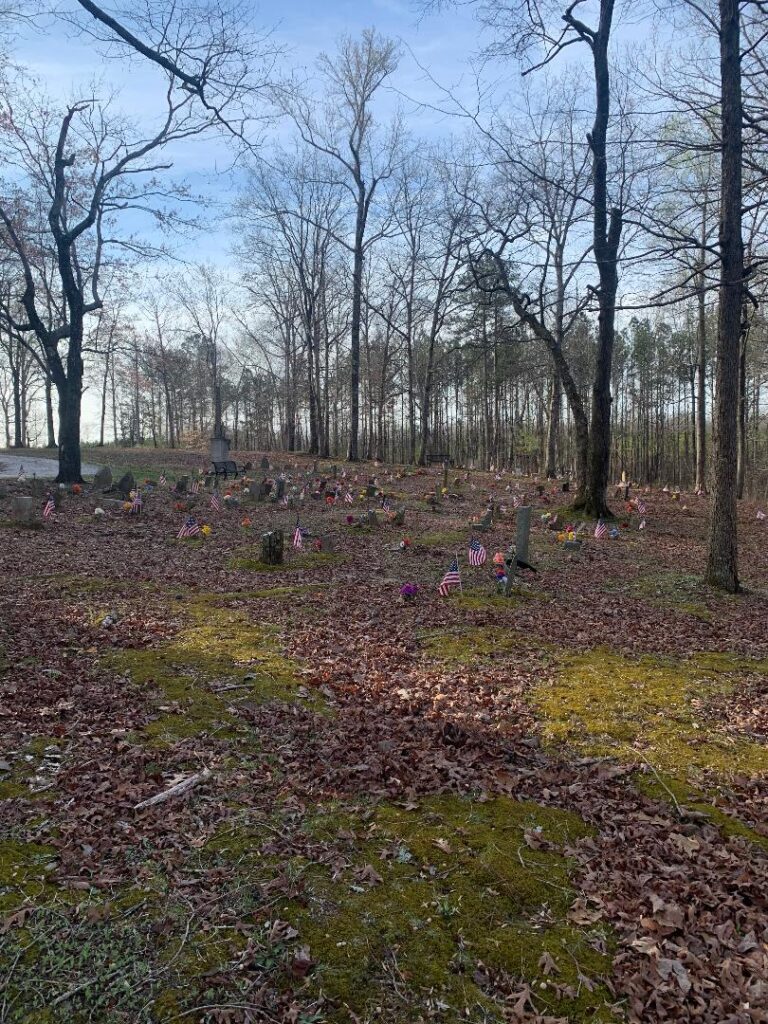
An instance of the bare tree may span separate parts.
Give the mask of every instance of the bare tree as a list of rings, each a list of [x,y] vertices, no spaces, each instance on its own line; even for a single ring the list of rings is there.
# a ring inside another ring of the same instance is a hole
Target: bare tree
[[[366,253],[375,242],[386,234],[387,225],[379,225],[373,234],[368,231],[373,204],[383,184],[391,178],[400,157],[401,131],[399,120],[395,119],[383,136],[376,132],[372,103],[377,93],[398,65],[398,48],[395,42],[367,28],[359,40],[343,37],[335,56],[321,55],[318,63],[326,99],[320,111],[293,83],[278,90],[277,99],[283,110],[292,117],[303,140],[332,161],[341,173],[339,181],[349,194],[353,205],[353,227],[348,238],[340,239],[352,256],[352,307],[350,336],[351,356],[349,460],[356,461],[359,457],[360,344],[363,291],[363,272]]]

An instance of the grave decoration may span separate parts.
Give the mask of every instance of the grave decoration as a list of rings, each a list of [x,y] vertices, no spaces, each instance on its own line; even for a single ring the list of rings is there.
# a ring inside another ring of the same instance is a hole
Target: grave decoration
[[[410,603],[416,598],[419,589],[417,584],[410,582],[406,582],[400,589],[400,597],[403,603]]]
[[[194,516],[189,516],[187,517],[177,535],[177,539],[182,539],[195,537],[200,534],[200,528]]]

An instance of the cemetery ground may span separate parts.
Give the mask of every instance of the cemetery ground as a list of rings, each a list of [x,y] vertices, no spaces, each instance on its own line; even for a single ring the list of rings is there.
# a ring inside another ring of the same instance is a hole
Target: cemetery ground
[[[736,1024],[767,1021],[768,525],[748,501],[740,509],[744,594],[718,595],[701,584],[708,501],[691,495],[648,494],[645,531],[617,498],[618,540],[587,538],[580,552],[569,552],[539,517],[563,503],[564,495],[536,498],[532,482],[450,470],[449,492],[432,512],[426,499],[442,481],[439,467],[415,473],[369,465],[345,468],[360,475],[353,506],[308,498],[297,514],[310,534],[301,553],[290,547],[297,511],[234,493],[218,514],[205,493],[179,500],[166,487],[145,493],[142,513],[93,515],[104,499],[88,491],[64,495],[54,518],[27,528],[12,521],[11,503],[28,485],[8,482],[0,510],[0,1023],[129,1022],[435,1022],[689,1021]],[[498,596],[489,566],[515,537],[510,495],[520,490],[534,505],[530,573],[521,573],[510,597]],[[90,452],[87,459],[153,479],[190,474],[201,455],[143,450]],[[406,524],[348,525],[368,506],[360,487],[374,473]],[[490,490],[507,509],[480,538],[489,553],[485,567],[467,566],[468,519],[481,516]],[[259,534],[275,526],[287,530],[285,563],[267,568],[259,562]],[[464,590],[440,598],[436,586],[457,551]],[[186,512],[187,504],[212,533],[189,540],[175,539]],[[295,477],[312,467],[306,457],[270,456]],[[186,779],[189,787],[147,807],[138,806]],[[412,602],[399,597],[405,581],[420,587]]]

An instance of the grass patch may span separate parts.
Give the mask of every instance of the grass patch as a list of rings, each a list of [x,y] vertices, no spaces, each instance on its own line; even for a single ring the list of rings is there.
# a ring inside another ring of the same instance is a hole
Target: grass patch
[[[575,1021],[611,1021],[608,994],[599,979],[610,967],[611,938],[603,930],[583,931],[568,924],[567,912],[576,894],[569,883],[568,862],[560,848],[590,833],[581,820],[566,812],[501,798],[479,804],[452,795],[426,799],[415,813],[387,804],[378,807],[364,826],[356,818],[337,812],[314,821],[314,832],[331,837],[355,835],[346,872],[334,882],[322,868],[311,868],[307,878],[307,905],[289,916],[317,963],[311,987],[333,1001],[328,1020],[348,1021],[350,1010],[362,1020],[412,1021],[412,1009],[439,1011],[442,1022],[501,1020],[490,977],[485,985],[483,966],[536,984],[536,1003],[541,1010]],[[527,837],[535,844],[544,839],[547,851],[528,848]]]

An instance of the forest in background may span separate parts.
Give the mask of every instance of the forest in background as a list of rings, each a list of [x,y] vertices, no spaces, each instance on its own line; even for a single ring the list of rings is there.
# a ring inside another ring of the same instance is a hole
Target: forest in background
[[[431,457],[574,479],[575,505],[596,516],[608,514],[607,486],[617,475],[713,491],[709,580],[736,590],[736,497],[765,492],[768,442],[764,319],[766,178],[765,12],[761,0],[628,5],[610,0],[479,6],[472,89],[454,90],[421,67],[433,98],[416,104],[447,126],[440,138],[419,138],[409,126],[416,106],[396,85],[408,44],[368,29],[318,56],[312,69],[295,67],[270,33],[254,33],[249,5],[213,3],[187,9],[148,2],[143,10],[110,11],[80,0],[63,20],[111,56],[154,65],[166,83],[145,123],[124,117],[115,96],[50,100],[40,82],[16,65],[6,81],[0,146],[6,171],[0,214],[2,361],[0,395],[7,443],[58,445],[60,482],[80,479],[83,400],[99,412],[98,442],[185,445],[226,430],[236,445],[425,464]],[[238,161],[237,194],[225,209],[172,174],[179,147],[203,138]],[[226,267],[206,262],[205,216],[229,219],[232,243]],[[202,261],[175,268],[172,238],[195,236]]]

